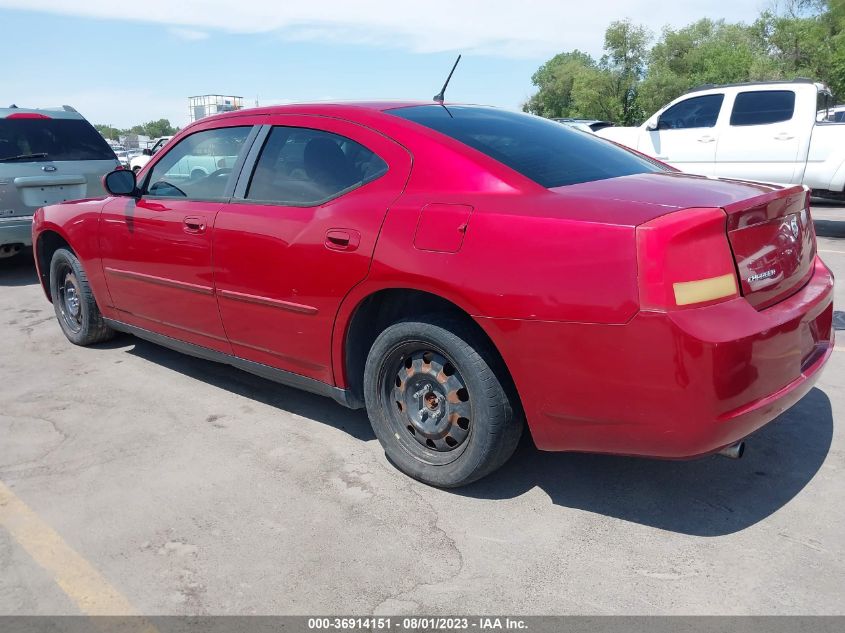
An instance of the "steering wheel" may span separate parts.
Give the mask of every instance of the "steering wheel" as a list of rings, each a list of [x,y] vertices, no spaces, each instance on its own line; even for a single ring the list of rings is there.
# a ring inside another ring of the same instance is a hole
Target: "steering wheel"
[[[187,197],[185,192],[171,183],[164,180],[158,180],[149,187],[149,193],[155,195],[172,196],[174,190],[179,196]]]
[[[232,168],[221,168],[214,171],[207,176],[207,178],[215,178],[227,175],[232,172]]]

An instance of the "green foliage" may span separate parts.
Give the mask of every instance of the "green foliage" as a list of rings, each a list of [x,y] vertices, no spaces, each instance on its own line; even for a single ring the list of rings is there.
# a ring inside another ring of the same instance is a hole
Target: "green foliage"
[[[108,125],[100,124],[95,124],[94,126],[97,130],[104,138],[113,140],[117,140],[122,133],[122,131],[118,129]]]
[[[160,120],[147,122],[143,126],[144,134],[152,138],[157,138],[157,137],[174,135],[176,133],[177,129],[171,125],[168,119],[158,119]]]
[[[93,125],[106,139],[118,140],[120,136],[124,136],[128,134],[145,135],[154,138],[175,135],[179,128],[174,127],[168,119],[161,119],[137,125],[127,129],[119,129],[108,125],[100,124]]]
[[[758,33],[758,29],[740,24],[728,24],[721,20],[702,19],[677,31],[666,27],[660,39],[650,51],[648,72],[641,86],[641,101],[644,111],[651,113],[693,86],[711,83],[732,83],[764,79],[776,79],[781,77],[781,72],[770,58]]]
[[[774,9],[762,12],[752,25],[703,19],[679,29],[665,28],[653,46],[649,47],[651,36],[647,30],[626,20],[611,23],[605,33],[604,54],[599,61],[580,51],[558,54],[542,66],[531,78],[538,91],[524,104],[524,110],[544,116],[606,119],[626,125],[638,124],[646,117],[690,88],[698,85],[807,77],[826,83],[841,98],[845,97],[845,0],[787,0]]]
[[[540,88],[536,94],[532,96],[524,106],[525,111],[549,118],[565,116],[573,107],[572,90],[577,78],[581,75],[596,68],[596,63],[591,56],[577,50],[570,52],[558,54],[540,67],[532,77],[532,82]]]

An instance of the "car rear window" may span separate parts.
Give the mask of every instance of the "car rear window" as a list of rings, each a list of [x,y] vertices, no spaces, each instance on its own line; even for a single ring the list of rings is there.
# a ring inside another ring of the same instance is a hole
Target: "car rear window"
[[[115,160],[115,155],[105,140],[87,121],[80,119],[5,118],[0,120],[0,159],[16,156],[46,153],[45,160],[63,161],[84,160]]]
[[[741,126],[771,124],[790,120],[793,116],[795,103],[795,91],[750,91],[740,93],[736,96],[730,120],[730,126]]]
[[[662,166],[589,133],[543,118],[489,107],[475,106],[444,106],[433,104],[392,109],[388,113],[414,122],[446,135],[487,155],[543,186],[549,188],[623,176],[665,170]]]

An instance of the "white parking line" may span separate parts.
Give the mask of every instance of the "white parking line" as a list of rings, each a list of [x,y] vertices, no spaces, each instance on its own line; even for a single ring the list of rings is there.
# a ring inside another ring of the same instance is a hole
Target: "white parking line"
[[[830,253],[841,254],[845,254],[845,251],[833,250],[818,249],[819,254],[820,253]]]

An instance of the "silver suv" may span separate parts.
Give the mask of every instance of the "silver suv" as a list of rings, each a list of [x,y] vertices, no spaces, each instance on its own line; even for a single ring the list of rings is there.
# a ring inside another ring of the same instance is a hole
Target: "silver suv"
[[[53,109],[26,109],[12,106],[8,108],[0,108],[0,258],[11,256],[32,243],[31,226],[33,213],[39,207],[69,200],[98,197],[105,194],[101,181],[103,175],[115,169],[119,164],[114,153],[105,140],[83,116],[70,106]]]

